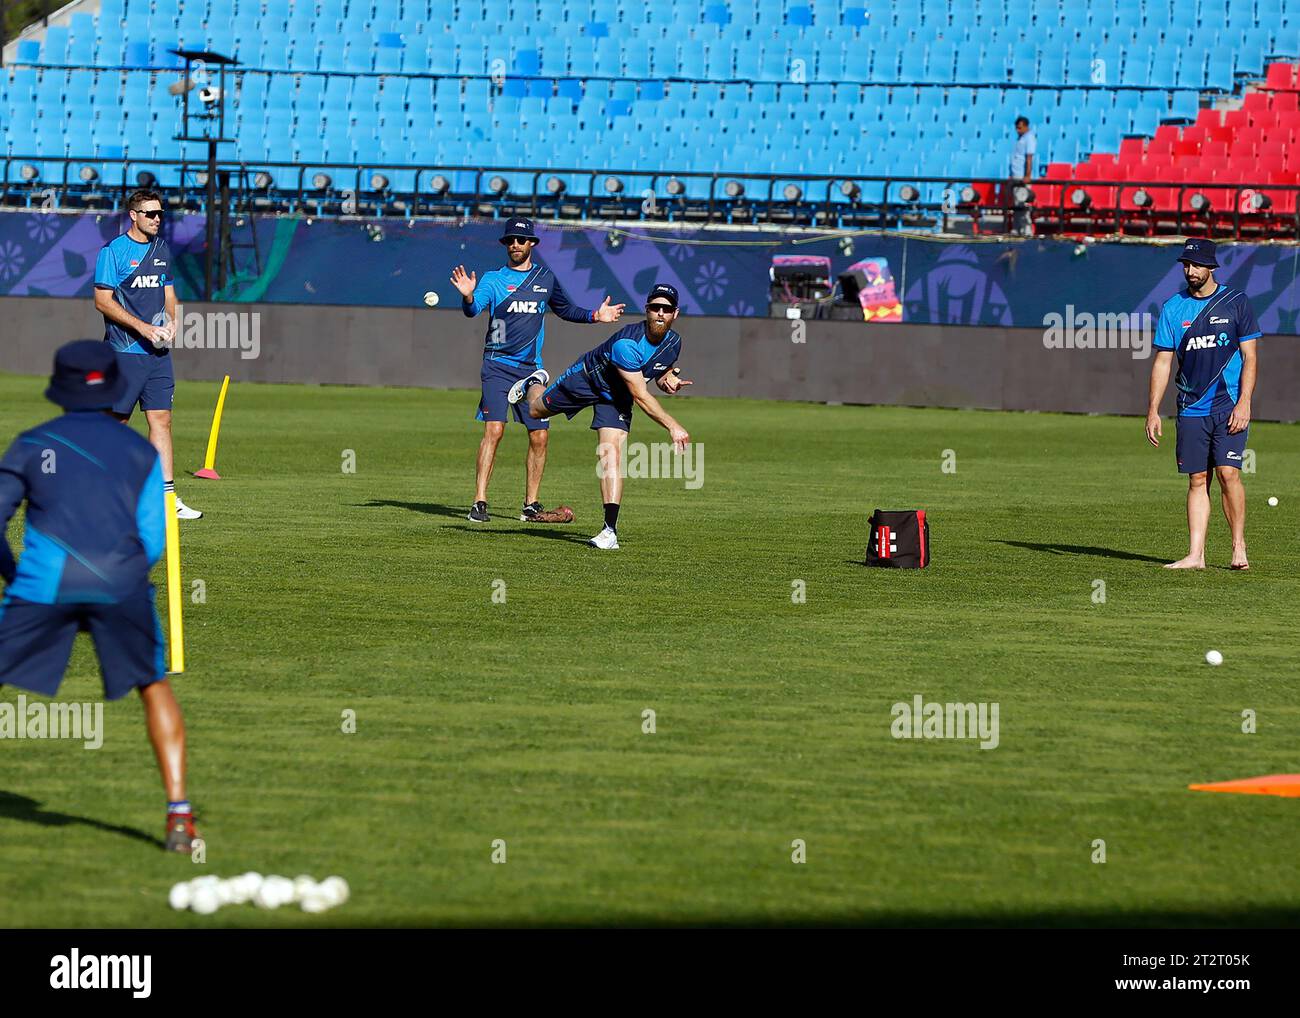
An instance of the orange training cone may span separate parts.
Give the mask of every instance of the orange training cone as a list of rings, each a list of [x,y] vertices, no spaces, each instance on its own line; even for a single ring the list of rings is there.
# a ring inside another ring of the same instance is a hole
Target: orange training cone
[[[1270,795],[1300,798],[1300,774],[1280,774],[1205,784],[1188,785],[1190,790],[1247,794]]]

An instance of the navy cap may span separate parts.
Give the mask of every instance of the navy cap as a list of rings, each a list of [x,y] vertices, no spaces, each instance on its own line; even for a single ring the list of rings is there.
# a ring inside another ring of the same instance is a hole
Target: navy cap
[[[1218,267],[1215,242],[1201,238],[1188,238],[1178,261],[1211,268]]]
[[[675,308],[679,307],[679,298],[677,289],[673,285],[660,283],[655,285],[646,299],[647,306],[657,298],[663,298]]]
[[[525,239],[536,241],[540,240],[536,234],[531,219],[519,217],[507,220],[500,241],[503,245],[507,244],[509,239],[513,237],[521,237]]]
[[[125,389],[126,378],[120,374],[115,351],[105,341],[86,339],[68,342],[55,353],[53,373],[45,393],[46,398],[67,410],[97,410],[110,409],[121,397]]]

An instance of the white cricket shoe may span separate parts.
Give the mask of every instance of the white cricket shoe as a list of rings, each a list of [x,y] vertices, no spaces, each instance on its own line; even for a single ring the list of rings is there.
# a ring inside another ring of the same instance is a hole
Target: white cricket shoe
[[[178,520],[193,520],[202,518],[203,514],[202,512],[187,506],[177,494],[175,501]]]
[[[601,532],[594,537],[590,539],[588,543],[592,546],[604,550],[615,550],[619,548],[616,532],[608,527],[604,527]]]
[[[526,377],[514,383],[508,392],[507,396],[508,404],[515,405],[522,399],[531,385],[535,383],[545,386],[549,383],[549,373],[543,369],[539,369]]]

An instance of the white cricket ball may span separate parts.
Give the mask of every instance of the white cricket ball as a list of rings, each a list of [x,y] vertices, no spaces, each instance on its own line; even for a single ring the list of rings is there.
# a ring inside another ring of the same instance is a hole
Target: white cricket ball
[[[313,877],[306,875],[300,875],[293,880],[294,897],[292,900],[300,902],[309,896],[315,893],[317,883]]]
[[[1213,666],[1217,666],[1223,664],[1223,655],[1218,651],[1213,649],[1206,652],[1205,658],[1206,662]]]
[[[203,915],[212,914],[219,908],[220,902],[217,891],[214,887],[205,884],[193,889],[190,908],[196,913]]]
[[[437,293],[433,291],[429,291],[424,294],[423,300],[426,306],[432,307],[437,305],[439,301],[439,297]]]
[[[220,905],[226,905],[236,903],[238,887],[236,881],[232,879],[225,879],[219,881],[215,887],[217,898]]]
[[[170,890],[168,898],[170,906],[176,910],[183,910],[189,908],[191,901],[191,886],[187,881],[173,886]]]
[[[269,888],[264,884],[255,894],[253,900],[257,907],[267,909],[276,909],[279,905],[279,900],[273,889]]]
[[[1278,497],[1272,496],[1268,498],[1267,503],[1270,507],[1276,507],[1279,502]]]
[[[250,900],[251,894],[248,884],[242,876],[237,876],[224,881],[230,904],[244,904]]]
[[[319,894],[313,893],[301,898],[300,903],[301,910],[310,913],[319,913],[324,911],[331,907],[332,901]]]
[[[350,896],[350,889],[345,879],[339,876],[329,876],[319,885],[319,889],[332,905],[340,905],[346,903]]]

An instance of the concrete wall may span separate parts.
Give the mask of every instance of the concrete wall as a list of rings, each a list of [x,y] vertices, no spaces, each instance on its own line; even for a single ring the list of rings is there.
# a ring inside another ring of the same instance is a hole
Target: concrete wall
[[[1150,359],[1135,359],[1131,350],[1048,350],[1038,329],[807,322],[805,343],[792,342],[791,322],[754,318],[681,318],[677,324],[685,340],[681,365],[697,395],[856,403],[1131,414],[1144,414]],[[468,320],[457,310],[264,304],[186,305],[185,312],[256,312],[260,314],[260,357],[245,360],[237,350],[178,349],[173,354],[179,379],[219,379],[228,372],[233,380],[463,388],[477,388],[486,317]],[[102,321],[89,300],[29,297],[0,297],[0,371],[48,375],[54,348],[68,339],[102,336]],[[1253,409],[1255,419],[1300,421],[1300,338],[1266,336],[1260,348],[1262,370]],[[610,327],[570,324],[548,315],[545,363],[553,374],[610,334]]]

